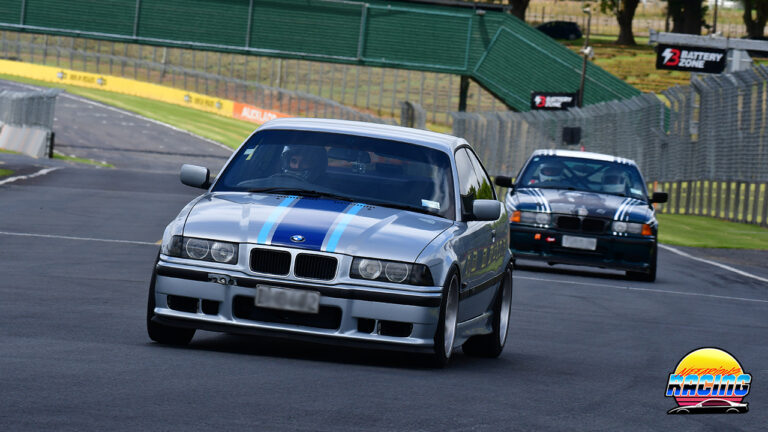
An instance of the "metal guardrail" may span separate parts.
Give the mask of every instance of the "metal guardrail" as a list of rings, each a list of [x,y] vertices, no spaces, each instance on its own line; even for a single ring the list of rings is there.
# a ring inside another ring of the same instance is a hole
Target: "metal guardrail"
[[[669,201],[664,204],[657,204],[657,211],[666,214],[679,214],[709,216],[736,222],[755,224],[768,227],[768,183],[762,182],[722,181],[693,180],[691,181],[661,182],[656,185],[657,188],[666,191],[669,195]]]

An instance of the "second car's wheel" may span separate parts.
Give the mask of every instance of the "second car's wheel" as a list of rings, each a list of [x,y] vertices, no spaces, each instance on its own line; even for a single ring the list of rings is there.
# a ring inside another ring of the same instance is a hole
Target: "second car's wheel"
[[[641,272],[627,271],[626,274],[629,279],[642,281],[649,282],[655,282],[656,278],[657,268],[657,246],[658,245],[654,244],[651,258],[649,262],[649,270],[646,272]]]
[[[433,364],[438,367],[445,367],[449,362],[453,349],[456,334],[458,314],[459,294],[459,279],[456,270],[452,269],[447,278],[443,291],[440,309],[438,324],[434,339],[434,345],[432,357]]]
[[[155,291],[156,271],[154,268],[150,284],[147,306],[146,326],[149,337],[154,341],[162,344],[182,346],[188,344],[194,336],[196,330],[194,329],[171,327],[153,321],[155,305]]]
[[[475,336],[466,341],[462,346],[463,351],[469,355],[493,358],[498,357],[502,352],[506,342],[508,331],[511,312],[512,292],[513,292],[512,271],[511,267],[508,267],[505,272],[498,293],[494,302],[493,312],[492,333],[485,335]]]

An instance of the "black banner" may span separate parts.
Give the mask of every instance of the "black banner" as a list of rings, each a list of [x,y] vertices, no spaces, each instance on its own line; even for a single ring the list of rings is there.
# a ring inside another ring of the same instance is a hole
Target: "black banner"
[[[717,49],[667,45],[659,44],[656,49],[657,51],[656,68],[661,69],[708,73],[722,73],[726,65],[726,51],[721,49]]]
[[[577,106],[578,93],[561,93],[539,92],[532,92],[531,97],[531,110],[563,110]]]

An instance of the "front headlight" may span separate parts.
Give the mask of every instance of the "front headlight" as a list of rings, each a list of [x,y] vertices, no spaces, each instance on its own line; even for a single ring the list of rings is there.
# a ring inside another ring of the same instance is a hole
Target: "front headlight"
[[[176,235],[172,237],[170,243],[162,249],[170,256],[215,262],[229,264],[236,264],[238,259],[238,245],[234,243],[225,242],[196,238],[185,237]]]
[[[617,221],[612,222],[612,231],[618,233],[640,234],[648,236],[652,235],[652,231],[649,224],[644,224],[636,223]]]
[[[520,211],[515,211],[510,217],[510,221],[520,223],[534,225],[541,225],[546,226],[550,225],[551,221],[551,214],[542,212]]]
[[[429,286],[433,285],[432,277],[428,267],[422,264],[414,264],[392,261],[380,260],[368,258],[354,258],[352,264],[349,275],[353,278],[398,283],[403,283],[413,285]]]

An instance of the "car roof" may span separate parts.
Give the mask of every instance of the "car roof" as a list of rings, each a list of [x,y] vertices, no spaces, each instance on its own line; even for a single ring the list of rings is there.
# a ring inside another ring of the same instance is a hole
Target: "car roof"
[[[452,153],[460,145],[467,143],[464,139],[450,135],[418,129],[382,124],[331,119],[301,118],[297,117],[276,119],[263,124],[258,130],[283,129],[313,131],[355,135],[406,142]]]
[[[633,160],[605,154],[590,152],[553,149],[541,149],[533,152],[531,158],[538,156],[554,156],[576,158],[613,162],[637,166],[637,165]]]

